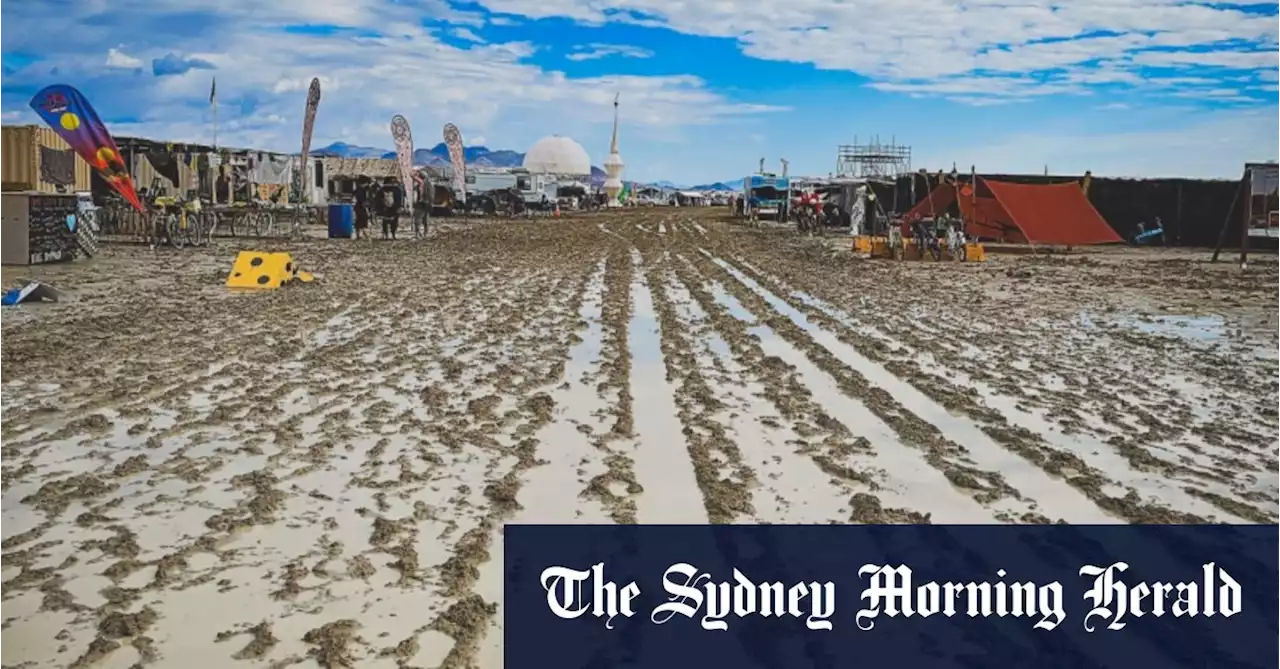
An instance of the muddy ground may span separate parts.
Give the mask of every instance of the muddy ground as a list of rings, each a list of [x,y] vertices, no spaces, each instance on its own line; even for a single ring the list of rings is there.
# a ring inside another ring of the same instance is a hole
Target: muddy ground
[[[1192,252],[1120,251],[1045,257],[995,256],[986,264],[897,263],[856,259],[839,243],[800,240],[786,231],[734,229],[713,210],[652,209],[546,221],[447,225],[426,242],[305,241],[282,247],[323,278],[315,284],[261,294],[232,294],[220,285],[239,244],[176,252],[112,245],[94,262],[3,271],[50,280],[67,291],[68,301],[6,310],[3,317],[3,667],[501,667],[501,529],[504,523],[1028,523],[1275,522],[1277,518],[1277,276],[1275,256],[1262,256],[1245,273]]]

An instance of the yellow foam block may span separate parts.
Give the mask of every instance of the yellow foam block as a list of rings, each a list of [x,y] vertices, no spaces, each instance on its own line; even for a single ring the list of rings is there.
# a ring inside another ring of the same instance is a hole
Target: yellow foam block
[[[238,254],[225,285],[230,288],[261,289],[275,289],[295,278],[296,268],[289,253],[269,253],[254,251],[243,251]]]
[[[981,244],[975,243],[967,243],[965,246],[965,257],[966,261],[975,262],[981,262],[985,261],[985,249]]]
[[[853,237],[853,251],[856,253],[872,253],[872,238],[868,236],[859,235]]]

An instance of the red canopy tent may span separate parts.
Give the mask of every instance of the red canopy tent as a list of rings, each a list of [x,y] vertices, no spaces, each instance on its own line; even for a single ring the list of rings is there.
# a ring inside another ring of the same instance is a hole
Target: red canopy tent
[[[995,181],[978,177],[976,197],[971,183],[958,186],[942,183],[905,215],[907,219],[939,214],[947,210],[953,202],[957,203],[969,236],[1006,242],[1076,246],[1119,242],[1123,241],[1091,204],[1078,183],[1044,184],[1023,184]]]

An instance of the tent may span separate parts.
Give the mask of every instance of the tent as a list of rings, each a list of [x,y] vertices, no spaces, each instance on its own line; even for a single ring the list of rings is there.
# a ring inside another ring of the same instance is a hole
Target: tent
[[[1023,184],[990,180],[978,177],[976,181],[976,195],[971,184],[954,185],[942,183],[906,214],[907,220],[945,212],[953,203],[957,203],[969,236],[1006,242],[1059,245],[1081,245],[1115,243],[1123,241],[1091,204],[1078,183],[1044,184]]]

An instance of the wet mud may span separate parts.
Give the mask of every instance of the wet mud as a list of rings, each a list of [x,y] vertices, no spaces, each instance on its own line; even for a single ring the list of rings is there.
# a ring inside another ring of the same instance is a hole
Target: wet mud
[[[1276,522],[1276,267],[1256,264],[1247,273],[1174,252],[1110,251],[1061,257],[994,257],[986,264],[891,263],[856,259],[839,243],[729,225],[718,210],[654,208],[539,221],[448,225],[424,242],[298,242],[282,249],[322,277],[315,284],[256,294],[231,293],[221,285],[237,246],[163,252],[111,245],[93,262],[22,269],[65,290],[67,301],[5,311],[2,349],[3,667],[501,667],[501,541],[504,522],[833,523]]]

